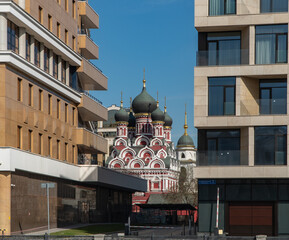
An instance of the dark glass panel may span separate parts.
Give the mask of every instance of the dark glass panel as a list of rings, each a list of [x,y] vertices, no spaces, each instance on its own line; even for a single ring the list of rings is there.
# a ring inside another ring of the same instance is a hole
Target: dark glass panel
[[[223,87],[219,86],[215,86],[213,87],[209,87],[209,115],[224,115],[224,108],[223,110],[224,104],[224,96]]]
[[[282,25],[264,25],[256,26],[256,34],[263,34],[280,33],[287,33],[288,31],[288,25],[284,25],[286,24]]]
[[[250,201],[251,199],[251,185],[249,184],[239,184],[235,185],[226,185],[226,200],[229,201]]]
[[[209,60],[208,64],[209,66],[211,65],[215,66],[213,65],[217,65],[217,42],[209,42],[208,45],[208,60]]]
[[[235,113],[235,82],[236,82],[235,78],[229,77],[228,78],[224,77],[225,78],[209,78],[209,115],[216,115],[214,116],[223,115],[234,115]]]
[[[260,101],[260,113],[263,114],[270,114],[271,110],[270,112],[270,90],[268,89],[261,89],[260,98],[261,96]]]
[[[276,127],[255,127],[255,165],[286,165],[287,161],[287,126],[278,126]]]
[[[225,94],[224,111],[224,115],[234,115],[235,113],[235,88],[233,87],[225,87]]]
[[[276,201],[277,199],[277,184],[270,184],[266,183],[268,184],[253,184],[252,187],[252,200],[255,201]]]

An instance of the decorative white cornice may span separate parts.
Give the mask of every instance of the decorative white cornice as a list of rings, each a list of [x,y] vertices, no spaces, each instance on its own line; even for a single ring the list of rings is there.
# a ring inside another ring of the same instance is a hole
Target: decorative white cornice
[[[20,27],[26,28],[28,32],[32,35],[39,41],[44,43],[47,47],[52,49],[55,53],[61,56],[65,61],[69,61],[70,65],[79,66],[81,65],[82,57],[72,49],[46,28],[18,5],[11,0],[0,0],[0,13],[7,13],[7,17]]]
[[[77,92],[77,91],[66,85],[52,76],[25,59],[14,52],[12,51],[0,51],[0,63],[6,63],[10,65],[24,73],[36,81],[37,81],[41,83],[49,88],[51,88],[60,94],[75,102],[76,103],[80,103],[81,101],[81,94]]]

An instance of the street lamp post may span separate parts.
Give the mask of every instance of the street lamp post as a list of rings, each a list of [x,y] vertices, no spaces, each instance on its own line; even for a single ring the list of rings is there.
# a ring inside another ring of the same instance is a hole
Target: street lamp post
[[[55,184],[53,183],[41,183],[41,188],[46,188],[47,196],[47,205],[48,221],[48,236],[50,233],[50,218],[49,203],[49,190],[50,188],[54,188],[55,186]]]

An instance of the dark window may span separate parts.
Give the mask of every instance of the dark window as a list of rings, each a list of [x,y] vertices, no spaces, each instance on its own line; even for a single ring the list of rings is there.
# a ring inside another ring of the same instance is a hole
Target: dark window
[[[240,130],[207,130],[206,132],[205,147],[206,151],[204,153],[202,160],[202,164],[207,165],[240,165]]]
[[[255,127],[255,165],[287,165],[287,126],[275,126],[273,127]]]
[[[52,115],[52,95],[48,94],[48,114],[51,115]]]
[[[44,71],[48,73],[49,73],[49,49],[46,47],[44,47]]]
[[[287,112],[287,83],[286,79],[282,80],[260,80],[260,114],[286,114]]]
[[[52,138],[50,137],[48,137],[48,150],[47,148],[48,152],[48,156],[52,157]]]
[[[22,79],[18,78],[17,91],[17,99],[18,101],[22,101],[23,100],[22,97]]]
[[[70,65],[69,68],[70,72],[69,77],[70,75],[70,80],[69,84],[72,88],[77,89],[77,79],[78,81],[77,75],[77,71],[76,67]]]
[[[60,101],[61,100],[57,99],[57,118],[60,119],[60,113],[61,115],[60,111],[61,107],[60,105]]]
[[[276,12],[288,12],[288,0],[261,0],[261,7],[260,11],[261,13]]]
[[[262,26],[256,26],[256,64],[264,64],[283,63],[287,63],[287,41],[288,25],[264,25]]]
[[[236,0],[210,0],[209,3],[209,15],[212,16],[222,15],[231,14],[236,14]]]
[[[209,78],[209,116],[226,115],[234,115],[235,113],[235,88],[236,82],[235,77],[222,77],[218,78]]]
[[[40,88],[39,90],[39,106],[38,106],[40,111],[44,110],[43,109],[43,92]]]
[[[65,103],[65,121],[67,124],[68,120],[68,104]]]
[[[17,148],[22,148],[22,128],[23,127],[19,126],[17,128]]]
[[[42,134],[39,134],[38,145],[39,143],[38,148],[39,146],[38,153],[41,154],[42,154]]]
[[[65,83],[66,83],[66,61],[62,60],[62,82]]]
[[[54,54],[53,55],[53,75],[57,80],[58,78],[58,55]]]
[[[57,140],[57,159],[60,159],[60,140]]]
[[[31,44],[31,37],[27,32],[26,35],[26,58],[29,62],[31,59],[31,52],[30,48]]]
[[[217,33],[208,33],[207,36],[208,61],[208,65],[239,65],[241,62],[241,33],[239,32],[219,32]]]
[[[36,40],[35,41],[34,48],[35,64],[36,66],[40,67],[40,42]]]
[[[29,89],[28,96],[29,94],[28,99],[28,104],[29,106],[33,106],[33,85],[29,84]]]
[[[12,22],[8,20],[7,25],[7,44],[8,50],[11,50],[17,53],[19,53],[19,27]]]
[[[28,151],[32,152],[33,137],[33,131],[32,130],[28,130]]]

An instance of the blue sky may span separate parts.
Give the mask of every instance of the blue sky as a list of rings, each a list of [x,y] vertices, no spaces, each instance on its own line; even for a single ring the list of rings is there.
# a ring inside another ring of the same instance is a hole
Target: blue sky
[[[185,102],[187,105],[189,133],[193,138],[196,144],[197,138],[196,131],[193,127],[193,68],[195,65],[195,55],[197,48],[197,33],[194,27],[194,0],[90,0],[89,3],[100,16],[100,28],[95,30],[91,30],[91,37],[96,42],[99,47],[99,60],[93,61],[103,72],[108,78],[108,90],[91,92],[96,97],[100,99],[107,108],[112,104],[119,104],[120,100],[120,92],[123,91],[124,99],[124,105],[129,107],[129,97],[135,98],[142,90],[143,69],[146,69],[147,90],[155,99],[158,91],[161,109],[163,109],[165,95],[167,98],[167,109],[169,114],[173,119],[173,141],[176,143],[178,139],[183,133]]]

